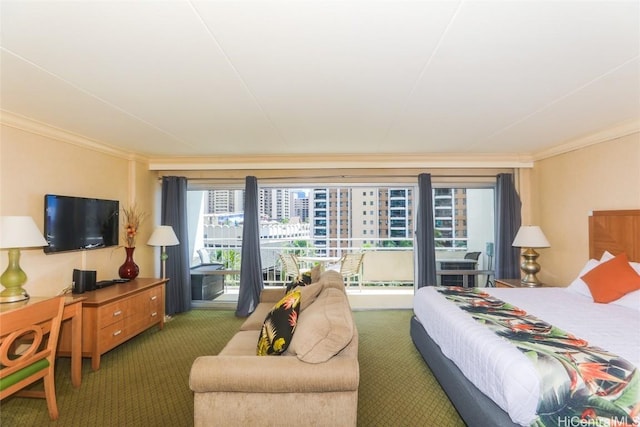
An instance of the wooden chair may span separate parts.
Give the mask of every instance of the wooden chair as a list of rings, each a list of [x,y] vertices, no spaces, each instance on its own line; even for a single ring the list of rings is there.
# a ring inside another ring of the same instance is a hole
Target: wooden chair
[[[364,253],[347,253],[342,256],[339,262],[339,271],[345,281],[345,285],[348,286],[351,279],[356,278],[357,280],[358,287],[361,291],[362,287],[362,262],[364,257]]]
[[[54,370],[56,351],[60,327],[64,306],[64,297],[60,296],[24,306],[24,307],[0,314],[0,400],[14,394],[24,397],[45,398],[51,420],[56,420],[59,416],[56,399],[54,376]],[[44,391],[38,390],[22,390],[27,386],[41,379],[44,379]]]

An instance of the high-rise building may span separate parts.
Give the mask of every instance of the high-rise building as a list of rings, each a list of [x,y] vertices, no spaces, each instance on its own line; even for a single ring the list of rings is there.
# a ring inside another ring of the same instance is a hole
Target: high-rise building
[[[336,255],[338,247],[349,250],[357,250],[367,245],[378,246],[382,239],[400,239],[395,244],[400,244],[413,234],[412,188],[350,187],[348,188],[314,188],[310,194],[310,218],[313,243],[316,248],[325,250],[326,255]]]
[[[243,198],[244,190],[207,190],[206,213],[213,214],[221,213],[242,212],[243,210]]]
[[[290,190],[282,188],[268,188],[259,190],[259,213],[264,215],[271,220],[280,221],[290,218]]]
[[[291,209],[290,213],[290,217],[297,217],[302,222],[307,222],[309,218],[309,197],[307,192],[301,190],[299,191],[290,191],[290,205]]]
[[[466,247],[467,231],[467,204],[466,189],[462,188],[436,188],[434,191],[434,216],[436,236],[436,246],[453,248],[456,247]]]

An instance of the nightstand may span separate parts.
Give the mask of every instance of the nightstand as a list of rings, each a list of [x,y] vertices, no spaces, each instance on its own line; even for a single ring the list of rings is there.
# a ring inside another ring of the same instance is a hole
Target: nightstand
[[[552,286],[547,284],[542,284],[538,287],[527,286],[522,284],[520,279],[495,279],[495,286],[498,288],[531,288],[548,287]]]

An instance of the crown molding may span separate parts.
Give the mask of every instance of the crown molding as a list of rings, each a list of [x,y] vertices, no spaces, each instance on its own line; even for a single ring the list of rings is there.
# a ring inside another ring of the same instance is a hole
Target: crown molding
[[[4,110],[0,110],[0,124],[34,134],[91,150],[128,160],[147,162],[147,158],[138,154],[122,150],[109,145],[103,142],[95,140],[58,128],[52,126],[42,122]]]
[[[288,169],[350,169],[373,168],[419,168],[423,169],[434,168],[529,168],[533,167],[533,160],[530,156],[497,154],[443,154],[342,154],[328,155],[324,154],[241,156],[180,157],[176,158],[149,158],[149,169],[158,171],[181,170],[238,170],[242,169],[253,170]]]
[[[587,147],[596,144],[616,139],[636,133],[640,133],[640,118],[624,122],[613,127],[561,143],[548,149],[537,152],[533,154],[532,159],[535,161],[541,160],[559,155]]]
[[[0,110],[0,124],[27,132],[125,159],[148,163],[150,170],[162,171],[173,170],[232,170],[245,169],[254,170],[289,169],[294,165],[298,169],[383,168],[532,168],[534,162],[640,132],[640,118],[628,121],[608,129],[570,140],[550,148],[530,154],[463,154],[451,153],[429,154],[339,154],[332,155],[315,154],[268,156],[264,155],[250,156],[226,156],[149,158],[135,153],[116,148],[105,143],[95,140],[4,110]]]

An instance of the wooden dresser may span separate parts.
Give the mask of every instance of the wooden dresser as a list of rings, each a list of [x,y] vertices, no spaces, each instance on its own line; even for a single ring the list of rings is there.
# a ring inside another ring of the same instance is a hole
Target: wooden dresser
[[[164,325],[165,301],[165,287],[166,279],[146,278],[138,278],[126,283],[116,284],[109,287],[81,294],[86,298],[82,303],[82,357],[90,357],[93,371],[99,369],[101,355],[155,325],[162,329]],[[58,348],[59,354],[65,355],[71,353],[71,331],[67,328],[63,327]]]

